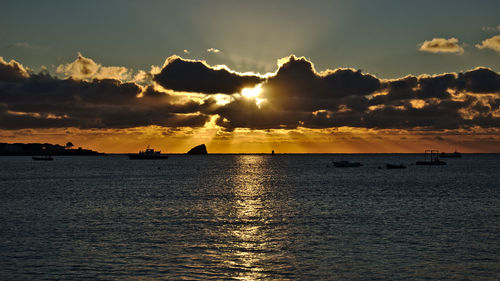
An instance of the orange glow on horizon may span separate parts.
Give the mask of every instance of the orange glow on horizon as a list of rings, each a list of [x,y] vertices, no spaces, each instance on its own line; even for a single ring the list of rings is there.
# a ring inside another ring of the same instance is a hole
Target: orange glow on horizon
[[[125,129],[85,130],[72,128],[64,129],[52,129],[4,131],[0,131],[0,142],[13,143],[41,143],[64,144],[68,142],[74,143],[76,147],[86,148],[107,153],[125,153],[136,152],[149,146],[166,153],[184,153],[194,146],[205,143],[209,153],[270,153],[273,149],[277,153],[420,153],[429,148],[445,151],[452,151],[456,149],[464,153],[500,153],[500,132],[497,130],[471,129],[469,133],[458,130],[453,131],[435,132],[424,131],[418,132],[412,132],[401,130],[380,130],[345,127],[330,129],[315,129],[299,128],[292,130],[279,129],[265,130],[236,129],[230,133],[215,125],[215,118],[207,126],[200,128],[168,128],[153,126]]]

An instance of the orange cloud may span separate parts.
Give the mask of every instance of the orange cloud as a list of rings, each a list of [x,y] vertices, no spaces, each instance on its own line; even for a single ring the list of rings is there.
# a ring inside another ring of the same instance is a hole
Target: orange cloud
[[[3,81],[19,81],[19,79],[21,79],[28,78],[30,75],[26,68],[21,64],[13,60],[7,63],[0,55],[0,79]]]
[[[497,35],[490,38],[486,39],[481,42],[481,44],[476,44],[475,46],[480,49],[484,49],[487,48],[495,51],[500,53],[500,35]]]
[[[77,58],[73,62],[66,64],[62,64],[57,67],[56,72],[63,74],[74,79],[84,80],[101,79],[115,79],[123,81],[128,81],[131,77],[131,71],[124,67],[114,66],[103,66],[97,63],[93,60],[89,58],[84,57],[81,53],[78,53]]]
[[[464,51],[463,47],[459,45],[459,42],[457,38],[451,38],[447,39],[443,38],[433,38],[432,40],[428,41],[427,40],[423,42],[420,46],[419,50],[424,52],[439,53],[451,53],[462,54],[465,52]]]

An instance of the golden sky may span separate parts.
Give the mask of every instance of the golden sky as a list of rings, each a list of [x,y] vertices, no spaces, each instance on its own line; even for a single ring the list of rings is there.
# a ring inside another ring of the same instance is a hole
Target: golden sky
[[[53,75],[46,71],[35,72],[15,60],[7,61],[0,57],[0,142],[43,142],[63,144],[69,141],[78,146],[108,153],[135,152],[149,145],[166,153],[184,153],[194,146],[205,143],[210,153],[269,153],[272,149],[279,153],[395,153],[418,152],[431,148],[443,151],[459,150],[463,152],[500,152],[500,74],[488,68],[480,67],[463,72],[434,75],[409,75],[394,79],[381,79],[372,74],[349,68],[340,68],[317,71],[312,60],[292,55],[277,60],[276,71],[263,74],[255,72],[239,73],[224,65],[210,65],[202,60],[185,59],[175,55],[167,58],[162,66],[153,66],[147,71],[135,71],[117,66],[104,66],[79,53],[74,61],[57,66],[57,72],[62,78]]]

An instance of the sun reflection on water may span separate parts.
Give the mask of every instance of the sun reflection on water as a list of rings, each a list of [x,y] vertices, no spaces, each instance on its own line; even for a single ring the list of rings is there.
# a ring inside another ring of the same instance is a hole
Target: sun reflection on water
[[[274,200],[269,200],[268,193],[272,191],[269,186],[266,186],[265,177],[272,173],[270,169],[269,157],[265,156],[252,156],[246,155],[238,158],[237,163],[237,172],[234,176],[233,181],[233,191],[234,199],[232,203],[234,221],[229,224],[228,233],[230,237],[229,248],[233,250],[228,254],[225,260],[227,266],[237,270],[234,279],[243,280],[252,280],[269,278],[273,271],[278,270],[270,265],[278,261],[283,257],[277,257],[282,254],[276,249],[275,237],[272,232],[273,230],[269,225],[273,215],[273,207],[269,204],[275,204]]]
[[[203,221],[203,233],[199,236],[194,236],[190,243],[186,245],[190,252],[184,256],[187,260],[187,265],[195,276],[224,276],[224,279],[250,280],[289,279],[290,275],[295,269],[295,255],[289,252],[293,247],[289,232],[290,218],[294,216],[295,212],[289,201],[292,200],[287,191],[280,184],[277,163],[276,159],[268,155],[235,155],[228,163],[223,177],[218,176],[209,191],[209,197],[198,202],[202,204],[193,207],[200,212],[199,220]]]
[[[264,210],[264,208],[261,196],[264,188],[259,179],[259,174],[263,174],[262,167],[264,159],[258,156],[248,156],[246,157],[239,157],[237,172],[234,181],[234,206],[235,216],[240,223],[234,225],[234,227],[230,232],[236,245],[237,249],[234,253],[234,257],[229,259],[229,262],[247,269],[244,273],[234,277],[240,280],[252,280],[264,277],[265,275],[261,273],[264,269],[260,263],[265,259],[266,241],[265,233],[261,230],[264,222],[261,214]]]

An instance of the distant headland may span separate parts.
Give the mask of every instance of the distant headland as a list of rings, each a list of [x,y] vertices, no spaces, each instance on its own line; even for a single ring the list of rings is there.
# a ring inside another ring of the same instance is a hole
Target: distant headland
[[[74,149],[74,145],[70,142],[69,142],[64,146],[56,144],[42,143],[0,143],[0,156],[23,156],[44,155],[61,156],[84,155],[104,155],[104,153],[97,152],[89,149],[84,149],[80,147]]]

